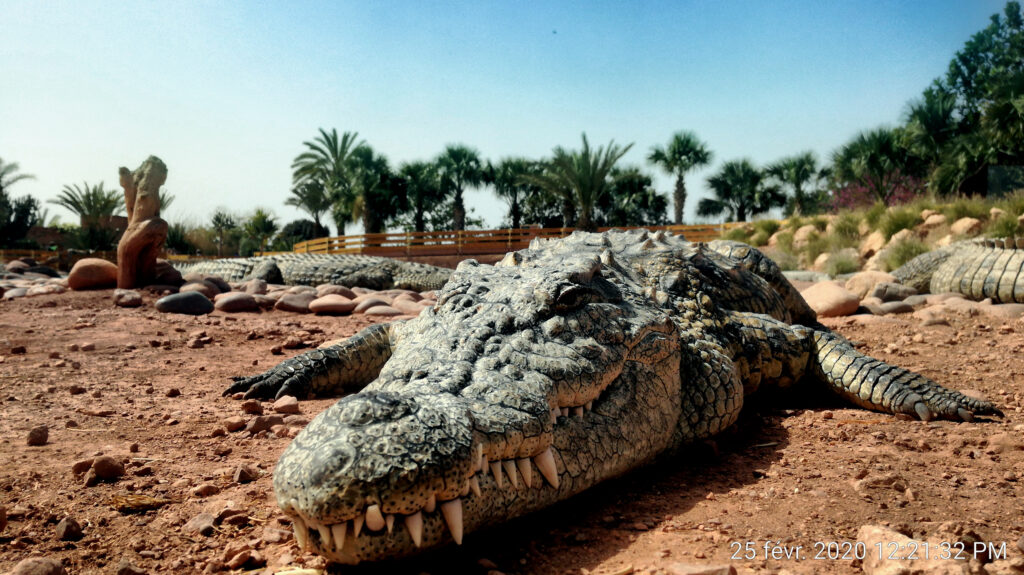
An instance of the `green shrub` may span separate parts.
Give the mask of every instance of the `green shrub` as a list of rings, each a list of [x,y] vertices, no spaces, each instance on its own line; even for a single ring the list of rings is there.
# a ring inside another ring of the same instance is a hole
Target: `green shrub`
[[[816,216],[810,219],[808,223],[815,226],[816,229],[820,232],[825,231],[828,225],[829,221],[827,218],[820,216]]]
[[[1024,190],[1021,190],[1005,197],[996,203],[996,206],[1004,210],[1008,214],[1014,215],[1015,217],[1024,214]]]
[[[794,231],[805,225],[806,219],[802,217],[798,216],[792,216],[786,220],[782,228],[789,230]]]
[[[910,239],[894,244],[886,249],[883,261],[885,267],[885,271],[891,271],[898,268],[908,261],[919,255],[929,251],[929,247],[922,241],[915,239]]]
[[[762,250],[762,252],[776,263],[782,271],[788,271],[799,269],[799,263],[797,257],[790,253],[775,248]]]
[[[864,215],[864,221],[867,222],[871,229],[877,229],[879,222],[887,212],[887,208],[884,202],[876,202],[871,208],[867,209]]]
[[[859,243],[860,238],[859,227],[861,219],[858,215],[852,212],[844,212],[832,221],[832,231],[830,235],[830,248],[833,251],[847,247],[856,247]]]
[[[939,206],[938,209],[946,216],[950,223],[965,217],[970,217],[983,220],[988,218],[991,204],[982,198],[970,198],[960,197],[952,202]]]
[[[792,231],[787,230],[778,234],[777,236],[778,245],[778,249],[784,252],[791,254],[793,253],[793,247],[794,235]]]
[[[781,225],[778,220],[766,219],[762,220],[753,221],[752,223],[756,233],[764,233],[769,237],[780,229]]]
[[[820,255],[829,251],[830,243],[829,237],[816,233],[812,233],[808,238],[807,244],[804,250],[808,264],[813,264]]]
[[[722,239],[747,243],[749,243],[750,229],[746,226],[740,226],[729,230],[722,235]]]
[[[983,232],[983,236],[991,238],[997,238],[1014,237],[1023,234],[1024,230],[1017,220],[1017,216],[1010,213],[1006,213],[987,224]]]
[[[913,229],[920,220],[920,212],[911,208],[898,207],[891,208],[883,215],[879,221],[877,229],[882,232],[887,240],[896,233],[904,229]]]
[[[852,273],[858,271],[860,266],[858,259],[848,254],[833,252],[830,257],[825,268],[825,272],[834,277],[847,273]]]

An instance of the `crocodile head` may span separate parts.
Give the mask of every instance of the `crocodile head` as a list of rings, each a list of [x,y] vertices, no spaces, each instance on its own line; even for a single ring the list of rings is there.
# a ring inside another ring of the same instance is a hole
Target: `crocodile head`
[[[284,451],[273,476],[278,505],[293,519],[298,543],[336,562],[349,563],[401,556],[452,540],[459,543],[466,532],[542,508],[650,460],[673,442],[680,420],[680,360],[688,352],[681,346],[679,328],[645,280],[644,261],[631,252],[652,248],[645,235],[622,233],[620,237],[581,234],[561,243],[545,242],[509,256],[494,267],[464,261],[441,291],[435,308],[398,328],[395,351],[376,380],[359,393],[345,397],[314,419]]]

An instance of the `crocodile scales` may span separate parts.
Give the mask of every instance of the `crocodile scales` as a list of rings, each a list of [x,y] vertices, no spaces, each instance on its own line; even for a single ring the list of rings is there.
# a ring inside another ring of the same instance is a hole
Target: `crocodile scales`
[[[227,281],[246,281],[253,278],[290,285],[308,285],[333,284],[351,287],[356,286],[379,290],[396,288],[423,291],[433,290],[442,286],[451,274],[451,270],[430,265],[381,257],[351,254],[323,254],[287,253],[270,256],[261,256],[245,258],[229,258],[183,263],[174,262],[174,267],[183,274],[196,273],[215,275]]]
[[[975,300],[990,298],[996,303],[1024,303],[1024,238],[982,239],[958,242],[918,256],[891,273],[898,281],[921,292],[941,293],[948,292],[958,293]]]
[[[371,326],[341,344],[296,356],[259,375],[238,378],[225,394],[244,392],[246,397],[298,396],[351,393],[317,416],[284,451],[275,469],[273,484],[278,504],[292,520],[298,545],[341,563],[393,558],[452,541],[460,544],[464,534],[553,504],[681,446],[719,433],[735,422],[747,396],[764,387],[787,387],[801,379],[829,387],[852,403],[870,409],[918,417],[970,420],[976,415],[1001,414],[992,404],[948,390],[924,377],[858,353],[846,340],[817,323],[814,313],[768,258],[746,245],[724,241],[696,245],[663,233],[634,232],[578,233],[561,240],[535,240],[528,249],[512,253],[493,267],[463,261],[439,293],[436,307],[411,320]]]

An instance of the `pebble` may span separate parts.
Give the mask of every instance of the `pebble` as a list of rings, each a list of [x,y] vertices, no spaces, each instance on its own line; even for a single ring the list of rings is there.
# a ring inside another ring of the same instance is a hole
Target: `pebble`
[[[317,294],[321,298],[328,295],[338,295],[350,300],[356,298],[357,294],[352,290],[344,286],[329,284],[323,284],[316,287]]]
[[[310,313],[310,305],[316,298],[315,290],[311,292],[297,293],[288,293],[280,297],[273,307],[278,310],[296,313]]]
[[[285,414],[295,414],[299,413],[299,403],[297,398],[293,396],[287,395],[279,398],[273,403],[272,408],[274,412]]]
[[[309,306],[309,310],[316,314],[327,315],[339,315],[351,313],[355,309],[356,305],[351,299],[339,294],[326,294],[310,302]]]
[[[81,351],[85,352],[92,351],[96,349],[96,347],[95,343],[91,342],[85,342],[87,343],[83,343],[80,347]]]
[[[148,573],[146,570],[136,566],[126,559],[122,559],[118,564],[114,575],[145,575]]]
[[[10,353],[13,355],[17,355],[26,354],[27,350],[25,346],[15,346],[11,348]]]
[[[354,301],[356,305],[352,312],[358,314],[364,313],[369,309],[378,306],[390,306],[390,300],[372,295],[364,295],[356,298]]]
[[[112,457],[103,455],[95,458],[91,468],[95,473],[98,479],[108,480],[115,479],[124,475],[124,465]]]
[[[268,290],[268,286],[267,282],[261,279],[251,279],[243,284],[242,289],[245,293],[255,295],[262,295],[266,294]]]
[[[242,484],[249,483],[256,480],[260,477],[260,471],[254,464],[244,464],[235,469],[233,480],[237,483]]]
[[[135,290],[115,289],[113,295],[113,301],[115,306],[129,308],[140,307],[143,302],[141,294]]]
[[[262,415],[264,411],[263,407],[260,401],[255,399],[249,399],[244,401],[240,404],[240,408],[244,413],[249,414]]]
[[[30,446],[38,446],[45,445],[48,440],[48,427],[45,425],[39,425],[32,428],[29,432],[27,438],[27,444]]]
[[[240,416],[232,416],[222,420],[221,424],[222,423],[225,429],[229,432],[233,432],[241,429],[246,426],[246,422],[244,418]]]
[[[56,533],[58,539],[62,541],[79,541],[83,536],[82,528],[79,523],[72,517],[66,517],[57,524]]]
[[[251,293],[235,292],[237,293],[222,294],[216,298],[214,306],[217,310],[228,313],[255,311],[259,310],[260,306],[256,298]]]
[[[220,289],[212,282],[205,280],[188,282],[179,288],[179,293],[197,292],[203,295],[207,298],[211,300],[218,294],[222,293]]]
[[[279,415],[261,415],[254,418],[245,426],[244,431],[255,434],[261,431],[268,430],[275,425],[279,425],[283,424],[283,418]]]
[[[220,488],[212,483],[203,483],[194,488],[191,492],[194,497],[206,497],[220,493]]]
[[[9,575],[66,575],[67,573],[62,564],[58,560],[51,558],[32,557],[23,560],[16,565],[13,571]]]
[[[206,536],[211,535],[215,530],[214,522],[215,518],[212,514],[204,512],[198,514],[190,520],[183,526],[183,530],[187,533],[195,533]]]
[[[169,295],[157,300],[155,306],[158,311],[165,313],[173,313],[191,315],[204,315],[214,311],[214,306],[213,302],[201,293],[193,291]]]
[[[292,532],[287,530],[270,527],[264,527],[262,539],[266,544],[274,544],[283,543],[290,540],[292,537]]]
[[[880,304],[879,309],[885,314],[895,314],[914,313],[914,307],[902,301],[891,301]]]
[[[95,458],[87,458],[74,462],[71,469],[73,474],[78,475],[84,473],[89,470],[92,466]]]

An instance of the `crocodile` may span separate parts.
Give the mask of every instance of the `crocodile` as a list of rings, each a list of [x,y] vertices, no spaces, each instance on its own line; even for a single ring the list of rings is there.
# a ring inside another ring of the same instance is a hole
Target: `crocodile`
[[[970,299],[979,300],[991,298],[994,303],[1024,303],[1024,238],[1006,238],[1002,239],[978,239],[959,242],[919,255],[891,273],[899,283],[913,288],[920,292],[942,293],[947,292],[959,293]]]
[[[339,563],[396,558],[450,542],[461,543],[465,534],[553,504],[728,428],[736,421],[746,397],[762,388],[793,388],[803,380],[826,387],[857,406],[922,419],[972,420],[976,416],[1001,414],[993,404],[945,388],[924,377],[859,353],[848,341],[818,323],[815,314],[772,261],[753,248],[733,242],[690,243],[666,233],[636,230],[573,234],[561,240],[538,240],[491,266],[463,260],[438,294],[438,304],[412,320],[370,326],[342,343],[295,356],[260,374],[238,378],[224,393],[252,398],[347,394],[312,420],[283,451],[272,478],[278,505],[291,520],[298,545]]]
[[[244,258],[227,258],[183,263],[173,262],[175,269],[184,274],[193,273],[216,275],[227,281],[246,281],[254,278],[289,285],[308,285],[333,284],[351,287],[356,286],[379,290],[388,289],[409,289],[419,291],[427,291],[439,288],[446,282],[452,270],[425,264],[403,261],[390,258],[351,254],[326,254],[286,253],[269,256],[260,256]]]

